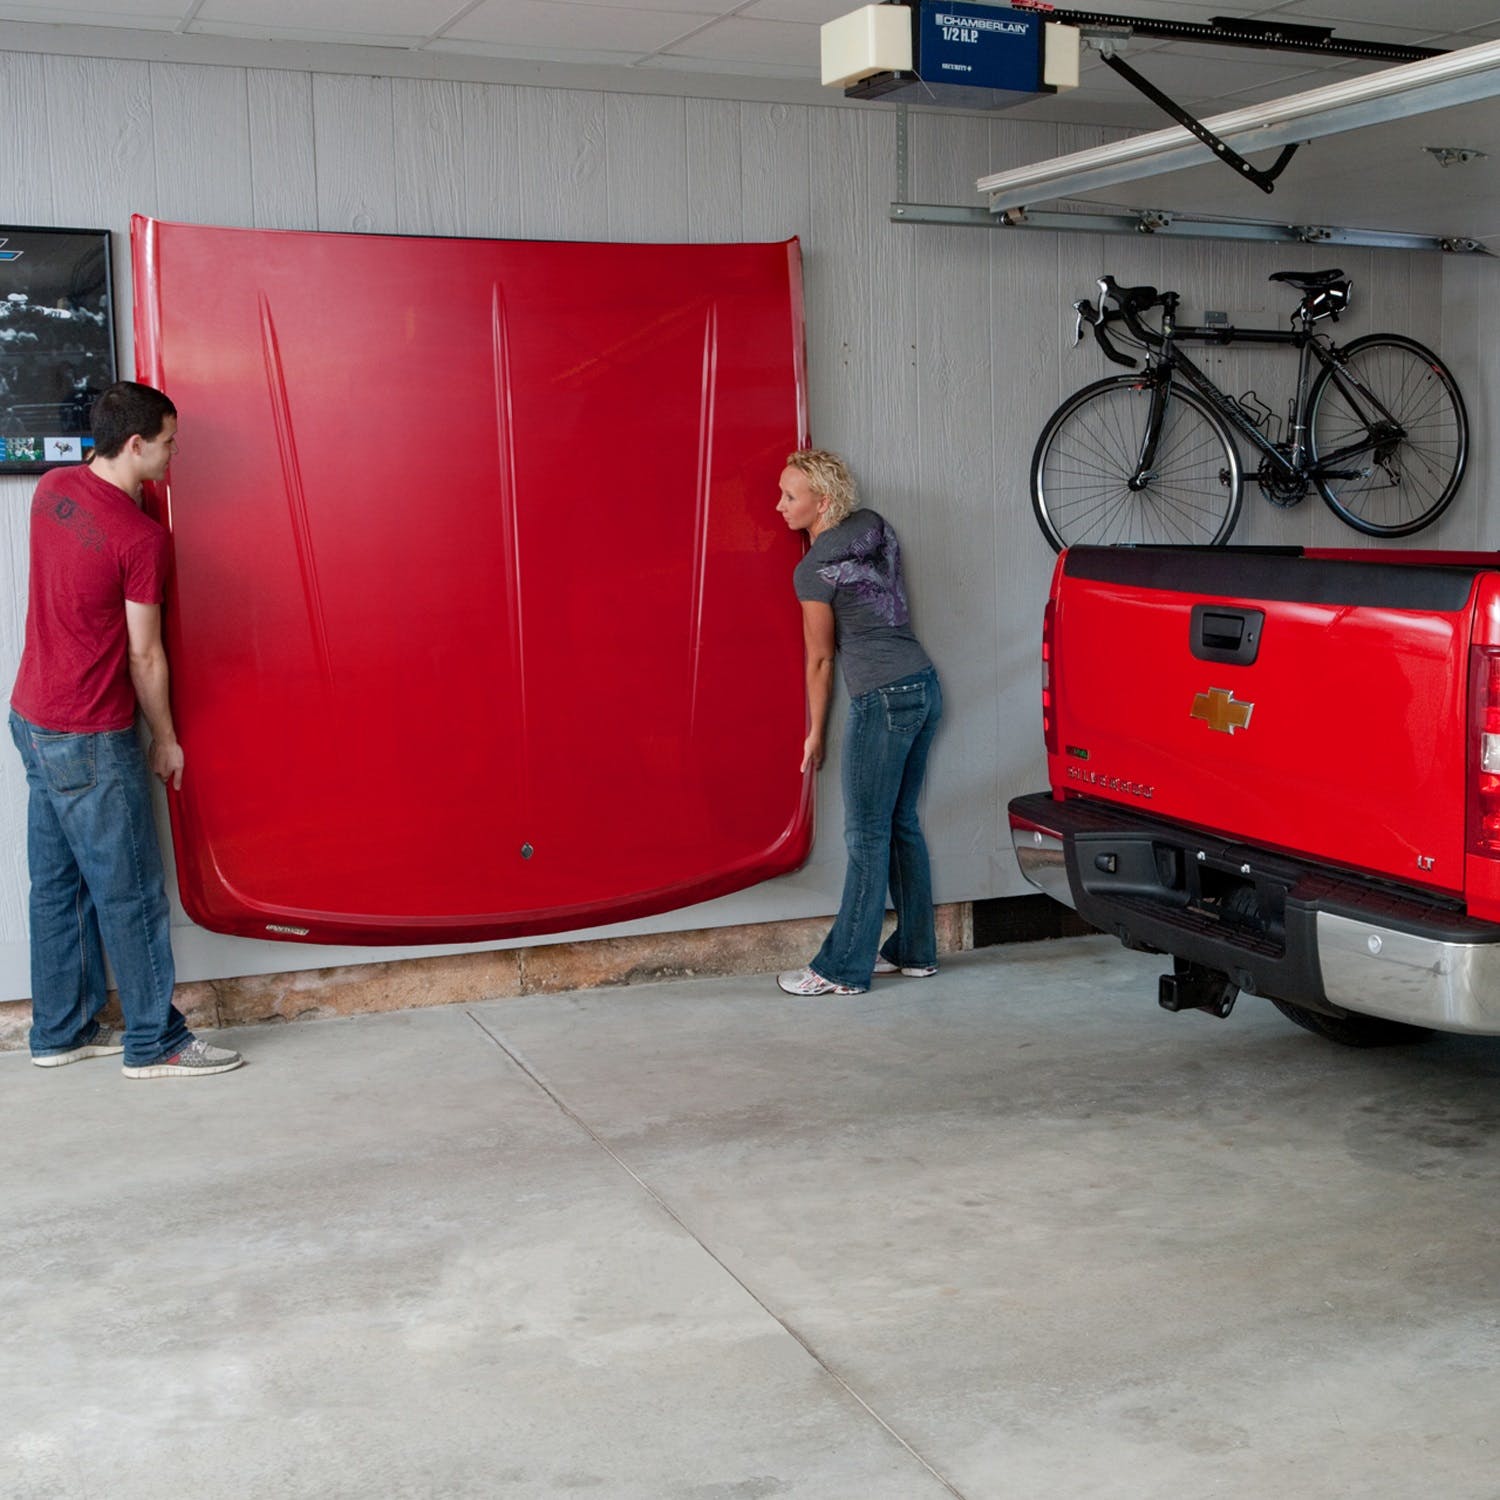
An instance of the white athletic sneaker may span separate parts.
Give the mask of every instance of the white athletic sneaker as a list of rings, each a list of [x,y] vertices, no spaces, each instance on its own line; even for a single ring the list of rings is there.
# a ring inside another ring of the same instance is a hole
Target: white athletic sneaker
[[[56,1067],[93,1057],[118,1054],[124,1051],[124,1032],[101,1028],[91,1043],[63,1052],[33,1056],[31,1060],[34,1065],[41,1067]]]
[[[876,961],[873,971],[875,975],[889,975],[899,973],[907,977],[925,978],[935,975],[937,971],[937,966],[899,966],[880,956]]]
[[[782,973],[778,976],[778,985],[786,993],[799,996],[814,996],[826,994],[853,995],[864,993],[864,989],[837,985],[819,975],[809,967]]]

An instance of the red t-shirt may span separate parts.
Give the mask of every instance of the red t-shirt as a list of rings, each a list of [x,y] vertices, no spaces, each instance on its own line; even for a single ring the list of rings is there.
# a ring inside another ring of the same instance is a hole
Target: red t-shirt
[[[146,604],[161,604],[168,565],[168,534],[123,491],[81,466],[49,470],[36,486],[31,506],[29,602],[21,666],[10,700],[21,717],[55,732],[110,732],[131,726],[137,701],[129,674],[125,600]]]

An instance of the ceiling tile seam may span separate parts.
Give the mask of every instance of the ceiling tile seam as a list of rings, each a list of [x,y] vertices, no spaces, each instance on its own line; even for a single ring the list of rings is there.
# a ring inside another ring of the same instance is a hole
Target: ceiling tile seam
[[[653,51],[641,54],[640,58],[630,66],[643,66],[652,59],[672,55],[669,50],[711,29],[722,21],[738,17],[758,0],[740,0],[730,11],[723,14],[706,18],[701,24],[694,26],[665,43]]]
[[[741,0],[734,9],[722,15],[705,16],[702,22],[674,36],[661,47],[652,51],[629,48],[565,48],[547,49],[556,52],[591,53],[604,50],[632,60],[619,65],[638,68],[656,57],[664,55],[668,49],[681,43],[750,7],[758,0]],[[435,42],[445,40],[464,42],[476,40],[449,37],[451,30],[467,16],[480,9],[487,0],[470,0],[438,28],[410,44],[408,51],[426,50]],[[608,7],[590,4],[590,0],[564,0],[580,9],[607,11]],[[206,0],[196,0],[196,5],[201,6]],[[505,46],[501,43],[480,45]]]
[[[1425,46],[1436,45],[1447,39],[1461,36],[1495,23],[1489,21],[1470,28],[1461,28],[1443,32],[1418,29],[1421,40],[1415,44]],[[1302,0],[1285,0],[1270,11],[1257,15],[1257,19],[1289,16],[1294,24],[1309,24],[1300,13]],[[1335,21],[1334,34],[1338,40],[1361,40],[1357,33],[1360,22]],[[1392,27],[1389,22],[1376,23],[1387,29],[1409,30],[1405,27]],[[1346,27],[1350,28],[1341,36]]]
[[[186,34],[192,25],[206,0],[191,0],[182,18],[173,29],[179,34]]]

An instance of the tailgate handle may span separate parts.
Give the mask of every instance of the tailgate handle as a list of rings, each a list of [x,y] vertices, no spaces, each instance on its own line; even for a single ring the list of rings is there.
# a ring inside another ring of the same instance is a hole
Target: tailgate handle
[[[1264,622],[1264,611],[1217,605],[1197,605],[1192,608],[1190,627],[1190,648],[1193,656],[1201,660],[1224,663],[1247,665],[1256,661]]]

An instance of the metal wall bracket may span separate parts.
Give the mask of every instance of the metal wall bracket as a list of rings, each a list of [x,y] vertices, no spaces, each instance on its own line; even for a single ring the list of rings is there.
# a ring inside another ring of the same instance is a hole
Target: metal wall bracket
[[[1440,166],[1446,168],[1455,165],[1466,165],[1474,161],[1487,158],[1487,152],[1473,148],[1443,147],[1426,146],[1423,150],[1433,156]]]
[[[983,208],[958,205],[897,202],[890,204],[889,218],[898,223],[1018,230],[1070,231],[1084,233],[1151,235],[1174,239],[1212,239],[1287,244],[1325,244],[1491,256],[1493,252],[1484,242],[1468,237],[1426,235],[1406,232],[1186,216],[1158,209],[1116,214],[1045,212],[1016,208],[994,213]]]

